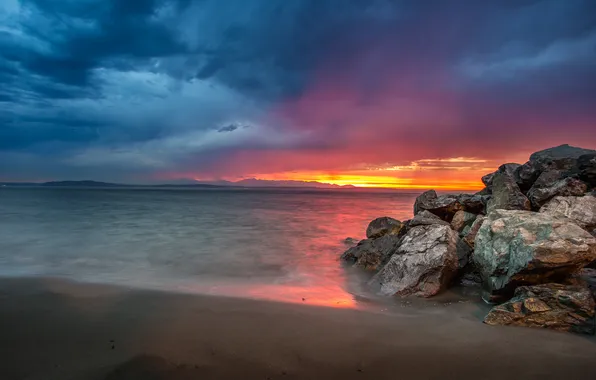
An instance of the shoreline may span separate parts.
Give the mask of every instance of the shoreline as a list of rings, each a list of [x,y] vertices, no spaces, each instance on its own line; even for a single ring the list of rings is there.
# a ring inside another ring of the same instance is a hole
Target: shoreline
[[[111,285],[87,284],[47,278],[14,278],[0,278],[0,377],[8,379],[106,379],[115,380],[133,378],[187,379],[194,378],[330,379],[395,378],[501,378],[505,375],[514,378],[592,378],[596,370],[596,340],[580,336],[537,329],[489,326],[454,312],[429,313],[415,308],[403,309],[401,313],[332,308],[227,297],[143,290]]]

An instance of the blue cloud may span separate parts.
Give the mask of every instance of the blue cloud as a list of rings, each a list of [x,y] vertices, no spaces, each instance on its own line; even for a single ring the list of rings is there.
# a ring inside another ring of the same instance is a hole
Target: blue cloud
[[[522,106],[543,112],[544,121],[562,116],[567,108],[589,121],[596,117],[589,107],[596,100],[594,59],[596,39],[596,5],[590,0],[465,1],[329,0],[84,0],[8,0],[0,3],[0,159],[16,161],[0,167],[0,178],[70,177],[84,171],[85,164],[96,176],[147,174],[154,170],[187,168],[199,161],[205,166],[235,149],[271,149],[276,146],[287,147],[290,140],[309,149],[323,144],[328,135],[296,135],[296,122],[267,118],[268,112],[297,99],[321,80],[341,82],[349,75],[360,96],[354,107],[368,107],[383,100],[381,90],[396,71],[402,73],[422,92],[456,91],[467,114],[457,131],[474,134],[479,128],[495,128],[494,121],[480,111],[482,103],[498,104],[500,113]],[[448,84],[432,81],[435,71],[449,77]],[[333,124],[333,133],[339,135],[346,123]],[[247,131],[233,127],[245,123],[257,126]],[[542,108],[558,99],[558,108]],[[209,134],[218,130],[232,133]],[[334,146],[344,141],[336,138]]]

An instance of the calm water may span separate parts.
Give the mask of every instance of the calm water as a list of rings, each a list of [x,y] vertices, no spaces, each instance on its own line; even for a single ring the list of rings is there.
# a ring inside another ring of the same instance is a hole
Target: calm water
[[[341,266],[338,257],[346,248],[343,241],[347,237],[362,238],[367,224],[373,218],[386,215],[401,219],[410,219],[416,194],[301,190],[217,190],[47,189],[38,188],[20,189],[1,188],[0,193],[0,275],[9,276],[35,275],[64,277],[82,281],[122,284],[141,287],[300,302],[350,307],[358,296],[367,296],[361,280]]]

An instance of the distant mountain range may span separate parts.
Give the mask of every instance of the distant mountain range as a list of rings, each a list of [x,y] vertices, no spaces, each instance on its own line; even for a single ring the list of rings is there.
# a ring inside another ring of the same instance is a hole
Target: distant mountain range
[[[202,182],[193,180],[181,179],[179,180],[174,180],[168,183],[142,184],[124,184],[104,182],[88,180],[76,181],[63,181],[37,182],[0,182],[0,186],[11,187],[100,187],[104,188],[123,187],[178,187],[201,188],[310,188],[333,189],[345,189],[356,188],[351,185],[342,186],[311,181],[292,181],[288,180],[280,181],[252,179],[246,179],[234,182],[230,181],[222,181]]]

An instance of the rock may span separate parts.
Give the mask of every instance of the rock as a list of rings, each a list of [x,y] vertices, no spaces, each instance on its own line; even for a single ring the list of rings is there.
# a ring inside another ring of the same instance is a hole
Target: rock
[[[414,206],[414,216],[425,210],[430,212],[436,215],[443,220],[450,222],[456,212],[462,210],[477,214],[484,212],[488,197],[475,194],[450,194],[438,196],[434,190],[430,190],[420,195],[416,200]]]
[[[579,157],[590,154],[596,154],[596,151],[592,150],[574,147],[565,144],[563,145],[543,150],[532,154],[529,161],[516,170],[515,177],[520,189],[525,192],[531,188],[534,183],[544,171],[556,170],[560,170],[565,172],[569,171],[573,172],[577,167]]]
[[[516,177],[515,176],[515,172],[523,165],[516,163],[507,163],[502,165],[494,172],[486,175],[481,178],[482,181],[485,185],[489,193],[492,188],[492,183],[494,176],[497,172],[505,174],[512,178]]]
[[[561,331],[589,334],[595,334],[595,303],[591,291],[585,286],[568,286],[552,283],[534,286],[523,286],[516,289],[514,298],[507,302],[493,308],[485,318],[484,322],[490,325],[508,325],[546,328]]]
[[[388,217],[381,217],[375,219],[371,221],[366,230],[366,234],[367,238],[375,238],[383,236],[388,234],[391,235],[398,235],[404,225],[401,221]]]
[[[482,276],[488,299],[510,295],[515,287],[549,282],[557,282],[561,279],[574,273],[596,259],[596,239],[570,219],[554,217],[545,213],[538,213],[515,210],[495,210],[490,213],[478,231],[475,241],[474,261]]]
[[[449,226],[449,223],[441,219],[437,216],[428,211],[424,210],[423,211],[415,215],[413,219],[410,220],[408,224],[408,228],[410,228],[422,225],[430,225],[437,224]]]
[[[429,190],[424,192],[416,198],[414,205],[414,215],[416,215],[423,211],[433,207],[434,203],[438,197],[435,190]]]
[[[468,244],[472,249],[474,249],[475,239],[478,232],[483,223],[486,218],[485,216],[479,215],[474,221],[468,232],[467,232],[462,240]]]
[[[380,287],[380,293],[384,295],[397,295],[402,296],[413,295],[425,297],[433,296],[446,288],[455,275],[458,269],[457,244],[459,236],[448,226],[436,224],[432,225],[418,226],[410,229],[404,237],[396,253],[390,258],[388,262],[373,278],[370,283],[374,287]]]
[[[490,196],[491,192],[487,187],[486,187],[481,190],[475,193],[474,195],[486,196]]]
[[[589,231],[594,228],[596,228],[596,197],[589,195],[580,197],[574,196],[558,196],[552,199],[540,209],[540,213],[545,213],[557,217],[566,217],[574,221],[583,228]]]
[[[471,260],[471,256],[473,251],[471,247],[461,239],[458,236],[456,246],[456,252],[458,259],[458,269],[460,273],[463,273]]]
[[[465,227],[471,227],[475,220],[478,215],[461,210],[456,212],[451,222],[451,228],[457,232],[462,232]]]
[[[345,261],[353,263],[353,266],[362,268],[368,270],[377,271],[396,251],[399,246],[401,238],[394,235],[386,235],[373,239],[366,239],[359,242],[356,246],[349,249],[342,254],[341,259]]]
[[[560,170],[550,170],[542,172],[542,173],[527,193],[528,198],[531,202],[534,209],[537,210],[549,200],[556,196],[580,196],[587,192],[587,185],[581,180],[571,177],[565,177],[565,173]]]
[[[577,161],[578,171],[579,178],[586,183],[592,188],[596,187],[596,153],[591,154],[586,154],[579,157]]]
[[[513,178],[502,172],[496,172],[492,181],[493,187],[492,192],[492,196],[488,202],[487,207],[487,212],[490,213],[495,210],[499,209],[512,210],[531,210],[531,204],[527,197],[523,194]]]
[[[358,240],[351,237],[347,237],[343,242],[344,244],[351,247],[356,245],[358,244]]]
[[[477,214],[485,213],[486,205],[491,196],[475,194],[460,194],[456,196],[457,201],[461,204],[462,210],[470,213]]]

